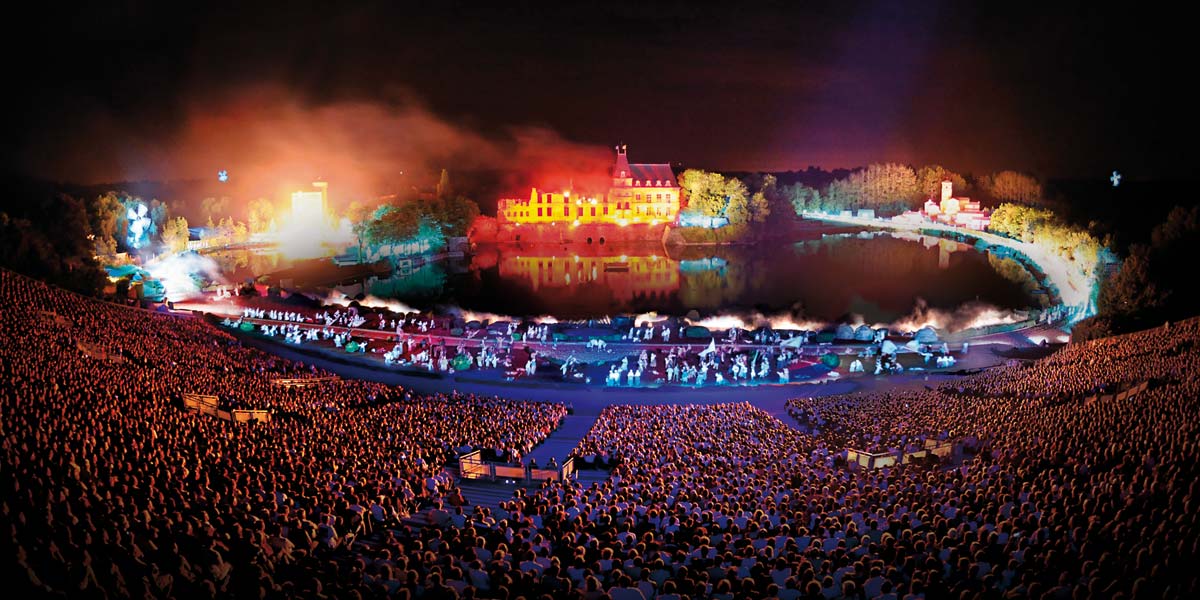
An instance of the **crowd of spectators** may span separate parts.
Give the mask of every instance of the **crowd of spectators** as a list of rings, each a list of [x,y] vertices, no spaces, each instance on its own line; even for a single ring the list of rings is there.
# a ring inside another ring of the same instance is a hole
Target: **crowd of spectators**
[[[357,557],[360,536],[388,531],[430,511],[468,504],[445,465],[458,453],[478,448],[517,459],[550,434],[567,412],[566,405],[458,395],[423,397],[386,385],[332,378],[326,373],[247,348],[200,319],[160,314],[85,299],[5,271],[0,271],[0,375],[7,384],[0,390],[3,492],[0,519],[13,535],[3,542],[8,566],[17,565],[19,592],[92,596],[183,597],[221,595],[311,595],[341,576],[347,561]],[[265,408],[274,414],[269,423],[233,423],[181,409],[184,393],[216,394],[225,408]],[[278,386],[279,378],[322,380],[306,386]],[[367,589],[362,580],[342,590]]]
[[[191,386],[190,370],[216,371],[198,381],[270,377],[314,371],[242,349],[207,324],[98,305],[0,271],[0,367],[4,376],[0,520],[11,532],[0,545],[19,575],[14,593],[83,596],[547,598],[662,600],[686,598],[1007,599],[1191,598],[1200,596],[1200,581],[1191,563],[1200,552],[1200,379],[1195,368],[1200,320],[1068,348],[1040,363],[961,379],[941,388],[792,402],[791,409],[803,426],[793,427],[748,403],[607,407],[572,454],[612,465],[602,480],[545,481],[492,508],[468,505],[438,464],[455,446],[536,443],[561,416],[561,407],[464,398],[418,399],[385,387],[337,381],[278,393],[267,383],[242,401],[263,402],[282,415],[265,426],[233,424],[179,410],[174,396]],[[904,464],[876,470],[848,467],[841,458],[850,443],[889,447],[929,438],[977,440],[973,451],[945,464]],[[118,344],[122,360],[96,359],[73,346],[79,335],[94,344]],[[1121,400],[1091,398],[1090,392],[1151,380],[1149,390]],[[427,509],[427,526],[416,526],[406,516]]]

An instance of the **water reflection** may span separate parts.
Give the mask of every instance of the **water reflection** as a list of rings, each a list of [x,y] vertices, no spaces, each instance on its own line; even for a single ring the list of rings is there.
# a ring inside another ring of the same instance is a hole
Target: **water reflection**
[[[627,303],[635,300],[666,301],[680,286],[680,262],[655,254],[646,255],[582,256],[575,254],[565,256],[548,251],[535,249],[518,254],[508,253],[499,259],[499,274],[501,278],[527,281],[533,293],[548,288],[599,285],[610,291],[612,300]]]
[[[313,263],[292,264],[270,255],[224,258],[231,272],[277,273],[313,284],[337,288],[353,296],[363,293],[395,299],[424,310],[452,305],[475,311],[516,315],[553,315],[566,319],[652,311],[681,315],[694,309],[706,314],[743,310],[774,314],[785,312],[811,320],[834,321],[856,313],[869,322],[889,322],[909,314],[921,298],[932,308],[951,310],[969,301],[982,301],[1002,309],[1023,309],[1046,299],[1036,293],[1036,281],[1013,259],[983,254],[967,244],[919,234],[862,233],[827,235],[791,243],[744,246],[694,246],[667,249],[657,243],[598,246],[514,245],[483,247],[468,258],[418,265],[388,274],[373,273],[367,268],[310,267]]]
[[[934,307],[952,309],[966,301],[982,300],[1002,308],[1025,308],[1033,303],[1028,281],[1019,279],[1020,266],[990,258],[967,244],[921,235],[895,237],[888,234],[867,233],[826,236],[788,244],[713,247],[704,246],[664,249],[660,244],[608,249],[586,248],[587,255],[561,246],[506,246],[486,249],[472,260],[471,272],[478,295],[464,289],[453,293],[460,302],[478,310],[512,314],[549,314],[569,318],[651,310],[679,315],[693,309],[706,313],[745,309],[768,313],[787,312],[815,319],[835,320],[849,313],[862,314],[868,321],[888,321],[907,315],[921,297]]]

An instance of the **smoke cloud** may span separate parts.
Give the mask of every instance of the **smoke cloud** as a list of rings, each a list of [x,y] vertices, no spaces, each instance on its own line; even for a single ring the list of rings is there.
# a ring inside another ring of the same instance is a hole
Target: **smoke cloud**
[[[331,198],[343,204],[347,199],[367,199],[434,184],[441,168],[464,170],[486,169],[504,171],[506,192],[528,194],[517,186],[528,184],[563,185],[574,179],[578,186],[603,181],[612,158],[605,147],[570,142],[548,128],[532,126],[500,127],[501,134],[487,134],[437,116],[416,99],[391,102],[347,100],[316,105],[302,102],[280,85],[264,85],[186,102],[175,125],[152,131],[127,129],[103,114],[81,118],[74,142],[62,151],[37,157],[35,170],[48,177],[80,183],[146,181],[217,180],[217,171],[226,170],[230,179],[218,189],[241,205],[256,197],[281,198],[319,178],[329,181]]]

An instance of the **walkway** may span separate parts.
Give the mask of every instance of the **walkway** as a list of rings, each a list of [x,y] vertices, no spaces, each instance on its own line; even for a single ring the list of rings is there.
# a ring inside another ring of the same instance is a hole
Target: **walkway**
[[[598,419],[600,410],[590,410],[583,413],[576,412],[565,417],[558,428],[545,440],[535,448],[527,457],[536,460],[537,465],[546,466],[552,457],[561,465],[570,453],[587,434]]]

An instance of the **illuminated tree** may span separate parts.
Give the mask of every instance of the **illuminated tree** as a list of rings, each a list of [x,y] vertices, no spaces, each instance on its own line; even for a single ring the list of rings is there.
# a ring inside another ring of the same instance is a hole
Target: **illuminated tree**
[[[118,223],[125,209],[115,193],[110,193],[97,197],[96,203],[91,213],[91,227],[96,254],[101,255],[117,253],[117,237]]]
[[[346,215],[357,242],[359,261],[361,262],[365,252],[365,246],[367,242],[368,229],[374,208],[359,200],[353,200],[348,207]]]
[[[822,209],[822,204],[823,200],[820,191],[814,188],[809,187],[801,183],[797,183],[793,185],[785,187],[783,192],[792,208],[797,215],[810,211],[818,211]]]
[[[1035,177],[1014,171],[1006,170],[981,180],[982,187],[996,200],[1012,202],[1019,202],[1025,204],[1040,204],[1042,200],[1042,187]]]
[[[918,187],[918,195],[917,200],[940,197],[942,181],[948,179],[952,182],[956,195],[967,195],[968,185],[964,177],[937,164],[924,166],[916,171],[916,175]]]
[[[820,205],[825,212],[836,213],[853,207],[860,204],[862,200],[862,190],[848,178],[831,182],[826,190],[824,198]]]
[[[774,214],[781,217],[785,215],[791,214],[792,202],[790,191],[786,188],[778,185],[777,179],[774,175],[768,174],[763,176],[757,192],[762,194],[767,204],[767,211],[763,215],[764,220],[767,215]]]
[[[216,198],[214,197],[203,198],[201,204],[202,216],[212,219],[219,219],[221,215],[229,215],[233,199],[226,197]]]
[[[687,211],[710,217],[726,217],[732,225],[763,222],[770,213],[769,203],[761,190],[751,197],[746,184],[736,178],[727,178],[719,173],[712,173],[695,169],[688,169],[678,178],[687,204]]]
[[[432,206],[430,212],[433,217],[445,226],[447,236],[454,237],[460,237],[465,236],[470,225],[480,214],[478,204],[466,197],[461,195],[442,199]]]
[[[163,225],[169,217],[168,208],[165,202],[162,202],[157,199],[152,199],[149,206],[149,211],[150,223],[147,234],[151,236],[156,236],[160,232]]]
[[[696,169],[687,169],[678,177],[682,193],[685,198],[688,212],[696,213],[710,217],[723,216],[728,203],[725,177],[717,173],[711,173]]]
[[[247,210],[247,224],[249,233],[254,234],[268,232],[275,216],[275,209],[273,203],[269,200],[265,198],[257,198],[249,203]]]
[[[182,215],[175,218],[167,220],[163,225],[160,236],[163,243],[171,253],[179,253],[186,249],[189,236],[187,220]]]
[[[750,216],[750,221],[754,223],[764,223],[771,213],[770,203],[762,190],[753,194],[750,198],[748,205]]]
[[[920,195],[916,174],[910,166],[892,163],[876,164],[870,165],[865,169],[852,174],[849,179],[850,185],[857,189],[862,207],[869,208],[887,208],[893,206],[907,206]]]
[[[989,230],[992,232],[1026,242],[1034,242],[1035,234],[1042,225],[1050,222],[1054,219],[1054,215],[1051,211],[1012,203],[1005,203],[992,212]]]
[[[730,224],[737,225],[748,223],[752,220],[753,216],[749,203],[747,186],[736,178],[725,179],[722,175],[717,174],[723,182],[724,208],[722,212],[729,220]]]

